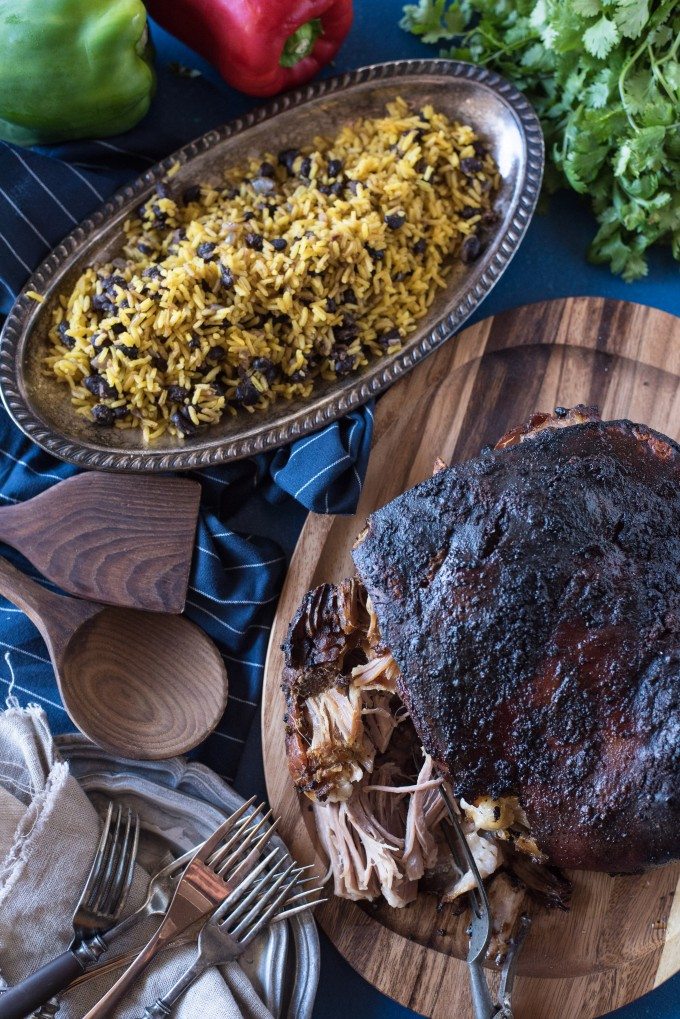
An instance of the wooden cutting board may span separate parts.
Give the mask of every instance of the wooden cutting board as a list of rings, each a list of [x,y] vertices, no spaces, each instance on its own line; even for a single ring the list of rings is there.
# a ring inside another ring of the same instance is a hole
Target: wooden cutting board
[[[280,832],[299,862],[320,861],[310,805],[295,792],[287,772],[283,735],[284,702],[279,686],[282,664],[281,644],[289,622],[306,590],[324,581],[335,581],[353,572],[349,550],[368,513],[430,474],[435,455],[454,463],[471,456],[536,411],[582,403],[599,405],[604,419],[624,417],[645,423],[680,441],[680,319],[644,306],[592,298],[578,298],[533,304],[484,321],[464,331],[395,385],[377,405],[374,444],[357,516],[337,517],[310,515],[298,543],[277,612],[266,666],[263,711],[264,761],[269,798],[274,811],[282,817]],[[680,969],[680,865],[670,865],[637,877],[575,872],[572,912],[537,913],[522,955],[514,1002],[517,1019],[591,1019],[643,995]],[[466,918],[436,911],[434,898],[422,894],[416,903],[402,910],[371,904],[359,905],[335,898],[318,910],[317,919],[334,944],[358,972],[383,992],[419,1013],[439,1019],[463,1019],[472,1015],[464,957]]]

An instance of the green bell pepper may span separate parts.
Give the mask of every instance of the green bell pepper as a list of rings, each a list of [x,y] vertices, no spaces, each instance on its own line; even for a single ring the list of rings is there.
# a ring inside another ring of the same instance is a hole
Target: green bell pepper
[[[142,0],[0,0],[0,138],[22,145],[39,144],[116,134],[128,130],[144,116],[149,107],[155,83],[145,9]]]

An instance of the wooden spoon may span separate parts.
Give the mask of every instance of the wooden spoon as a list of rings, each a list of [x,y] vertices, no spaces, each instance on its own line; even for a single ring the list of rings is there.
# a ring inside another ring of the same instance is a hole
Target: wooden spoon
[[[200,495],[199,482],[179,478],[150,476],[134,477],[92,472],[71,477],[30,500],[0,509],[0,539],[20,551],[40,572],[64,590],[79,597],[151,611],[181,613],[185,602]]]
[[[135,759],[161,759],[185,753],[203,740],[217,726],[226,705],[228,684],[224,662],[212,641],[196,626],[184,618],[81,601],[47,591],[0,558],[0,592],[30,617],[46,642],[64,704],[75,725],[96,744],[113,753]]]

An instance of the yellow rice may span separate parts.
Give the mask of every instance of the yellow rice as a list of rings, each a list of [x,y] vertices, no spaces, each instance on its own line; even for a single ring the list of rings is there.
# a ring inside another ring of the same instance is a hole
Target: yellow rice
[[[415,112],[401,98],[388,105],[385,117],[348,123],[334,138],[318,137],[300,151],[266,155],[226,172],[222,182],[183,191],[172,175],[125,226],[126,242],[119,259],[85,270],[56,312],[45,365],[69,389],[76,412],[104,426],[141,428],[145,439],[152,442],[167,431],[182,437],[219,421],[223,414],[263,411],[273,400],[309,399],[317,382],[356,372],[372,359],[397,350],[430,305],[456,255],[470,262],[480,251],[479,233],[492,217],[493,200],[500,183],[496,166],[469,126],[453,122],[430,106]]]

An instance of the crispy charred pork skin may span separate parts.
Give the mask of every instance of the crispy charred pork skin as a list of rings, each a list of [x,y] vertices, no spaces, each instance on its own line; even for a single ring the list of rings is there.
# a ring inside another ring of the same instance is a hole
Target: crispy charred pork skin
[[[324,584],[307,594],[291,624],[284,649],[286,660],[282,686],[286,698],[285,737],[289,766],[296,785],[310,795],[320,798],[344,799],[350,794],[352,782],[358,780],[372,761],[372,752],[364,737],[361,698],[348,688],[353,666],[366,662],[366,654],[361,645],[366,643],[369,624],[365,591],[362,585],[352,579],[340,585]]]
[[[503,439],[502,447],[440,472],[373,514],[354,551],[355,563],[374,606],[382,636],[401,669],[397,684],[425,750],[451,782],[456,796],[474,804],[484,797],[517,797],[540,850],[557,866],[630,873],[680,856],[680,446],[664,436],[627,421],[599,422],[586,407],[541,416]]]

